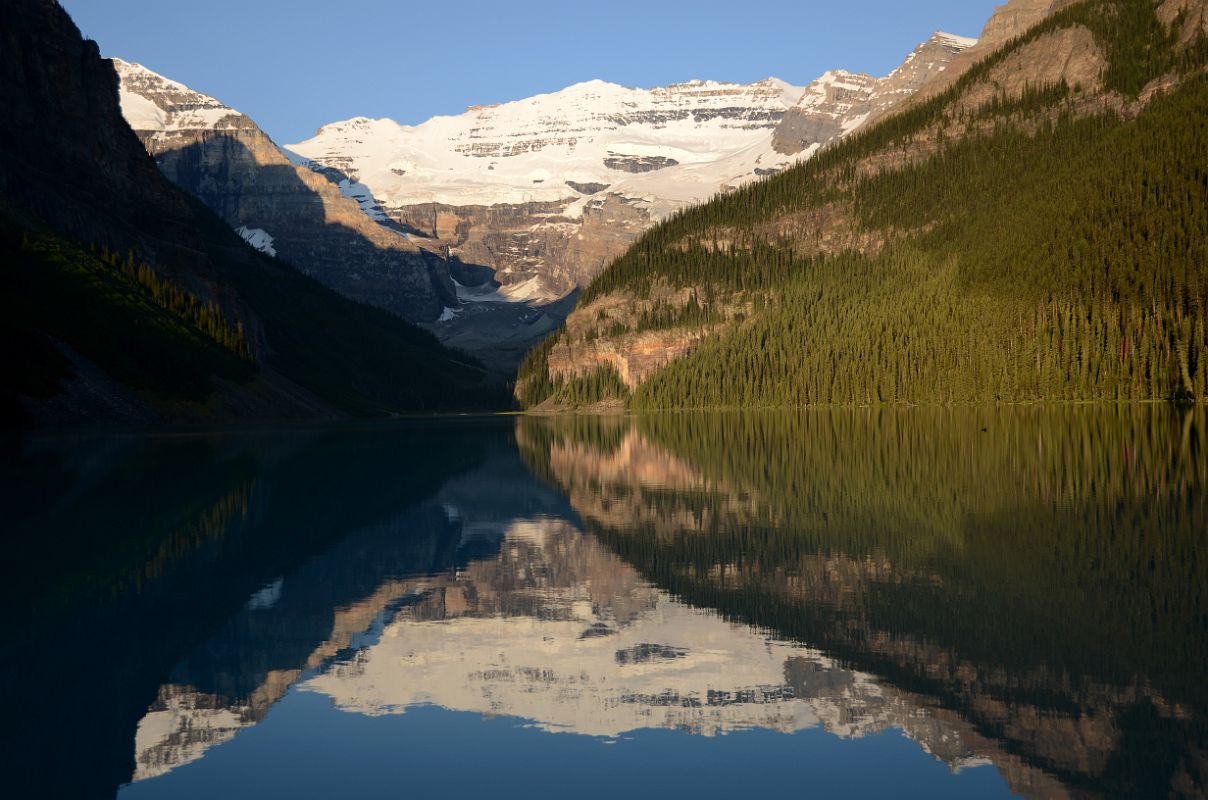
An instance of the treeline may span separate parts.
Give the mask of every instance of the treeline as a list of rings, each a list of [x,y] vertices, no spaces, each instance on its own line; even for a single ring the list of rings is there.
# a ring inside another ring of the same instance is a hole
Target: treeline
[[[548,396],[559,405],[574,407],[591,405],[608,401],[625,401],[629,396],[629,390],[615,369],[608,366],[596,368],[587,372],[571,377],[554,376],[551,381],[552,389]]]
[[[157,300],[148,275],[140,282],[136,265],[131,272],[95,251],[48,232],[36,233],[13,227],[0,217],[0,351],[6,368],[0,372],[0,425],[21,424],[25,418],[19,397],[44,399],[56,396],[77,372],[66,352],[78,355],[124,385],[169,403],[203,401],[212,393],[215,378],[244,385],[255,375],[255,364],[238,354],[239,339],[211,313],[194,317],[236,346],[226,347],[193,320],[170,307],[174,299],[162,284]]]
[[[549,356],[555,346],[564,336],[564,330],[560,329],[548,336],[526,354],[518,369],[514,392],[517,400],[523,408],[532,408],[552,396],[557,387],[550,373],[548,361]]]
[[[1208,399],[1208,266],[1208,78],[1186,74],[1179,88],[1153,99],[1133,120],[1108,110],[1086,117],[1074,114],[1086,87],[1032,86],[1020,98],[997,97],[981,109],[957,111],[954,100],[1016,48],[1060,27],[1086,25],[1110,59],[1102,82],[1127,100],[1155,78],[1208,64],[1208,44],[1180,48],[1147,0],[1089,0],[1064,10],[965,74],[952,89],[828,150],[797,168],[687,211],[648,233],[586,289],[580,303],[618,290],[644,297],[655,283],[684,286],[750,304],[754,316],[706,342],[693,354],[656,373],[634,392],[630,405],[640,408],[1058,400]],[[769,239],[763,226],[793,212],[833,206],[862,232],[875,232],[887,243],[873,254],[803,258],[791,237]],[[940,147],[929,159],[902,158],[903,166],[870,174],[859,165],[869,154],[890,155],[925,133]],[[950,128],[968,134],[948,138]]]
[[[160,276],[150,265],[136,261],[132,251],[124,259],[104,245],[94,251],[101,262],[117,270],[146,290],[157,305],[176,314],[191,323],[212,340],[241,358],[249,361],[253,360],[242,321],[229,322],[218,304],[212,301],[204,301]]]
[[[640,332],[683,326],[696,327],[713,324],[724,320],[714,302],[712,287],[706,287],[707,296],[703,304],[699,299],[695,290],[691,291],[685,303],[680,307],[663,300],[657,301],[640,315],[634,330]]]

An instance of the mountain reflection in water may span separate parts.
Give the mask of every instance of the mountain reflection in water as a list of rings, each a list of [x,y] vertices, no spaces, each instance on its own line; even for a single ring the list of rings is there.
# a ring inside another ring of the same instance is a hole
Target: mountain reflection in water
[[[722,751],[749,762],[762,752],[745,743],[752,732],[820,732],[855,745],[898,730],[920,760],[947,766],[915,788],[920,795],[969,793],[968,770],[999,776],[978,790],[1027,796],[1204,796],[1208,785],[1208,558],[1208,461],[1203,414],[1157,408],[865,411],[452,421],[284,435],[24,442],[11,454],[5,502],[20,552],[4,589],[19,623],[2,661],[11,718],[28,721],[8,734],[7,750],[28,790],[80,796],[173,796],[214,777],[218,754],[257,746],[244,732],[260,726],[282,754],[291,739],[271,723],[275,710],[325,700],[324,719],[406,719],[427,708],[520,720],[523,730],[655,748],[657,730],[701,741],[723,736]],[[749,780],[752,792],[794,785],[773,771]],[[283,757],[256,767],[262,783],[291,768]],[[592,749],[565,768],[590,771],[604,756]],[[496,794],[532,793],[497,780]]]

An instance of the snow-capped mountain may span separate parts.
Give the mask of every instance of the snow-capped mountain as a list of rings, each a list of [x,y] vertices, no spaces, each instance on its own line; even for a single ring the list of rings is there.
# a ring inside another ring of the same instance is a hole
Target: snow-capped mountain
[[[557,92],[493,106],[472,107],[461,115],[438,117],[411,127],[386,119],[358,118],[323,126],[313,138],[288,147],[316,169],[332,171],[345,178],[346,193],[400,223],[425,232],[449,245],[460,260],[493,269],[504,297],[551,300],[585,284],[640,233],[674,211],[781,170],[902,102],[974,40],[939,33],[915,50],[899,68],[885,78],[830,71],[805,89],[773,78],[746,85],[701,81],[651,89],[628,88],[600,81],[577,84]]]
[[[580,214],[589,197],[606,190],[634,197],[646,195],[670,201],[691,201],[762,165],[764,152],[758,147],[804,90],[770,78],[754,84],[742,85],[700,81],[651,90],[627,88],[598,80],[577,84],[561,91],[499,105],[472,108],[460,116],[438,117],[416,126],[359,118],[324,126],[311,140],[290,146],[291,150],[363,181],[388,208],[435,202],[450,205],[576,201],[564,214],[570,218]]]
[[[319,169],[335,170],[347,178],[349,188],[368,187],[374,201],[394,219],[449,243],[462,261],[489,267],[509,297],[553,299],[586,282],[643,230],[676,209],[785,166],[792,160],[771,150],[771,133],[804,91],[774,78],[747,85],[699,81],[655,89],[634,89],[600,81],[577,84],[557,92],[499,105],[475,107],[458,116],[438,117],[411,127],[386,119],[358,118],[325,126],[312,139],[288,147]]]
[[[380,224],[359,204],[342,193],[339,181],[294,164],[251,119],[217,100],[140,66],[115,59],[123,115],[168,177],[218,212],[252,247],[281,258],[347,296],[391,310],[412,320],[433,321],[450,305],[458,305],[442,259],[423,250],[404,233]]]

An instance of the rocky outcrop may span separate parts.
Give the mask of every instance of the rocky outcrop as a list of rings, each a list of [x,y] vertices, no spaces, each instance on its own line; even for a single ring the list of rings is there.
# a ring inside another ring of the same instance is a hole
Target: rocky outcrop
[[[935,96],[949,88],[972,66],[1052,14],[1079,1],[1075,0],[1009,0],[1005,4],[995,8],[976,44],[953,58],[947,69],[921,86],[913,102],[920,102]]]
[[[1208,0],[1163,0],[1157,10],[1158,17],[1169,27],[1177,27],[1179,42],[1182,46],[1187,46],[1208,35]]]
[[[454,278],[466,286],[477,286],[490,279],[498,283],[504,296],[519,300],[560,298],[590,281],[612,259],[622,254],[641,233],[652,225],[655,217],[650,203],[601,189],[579,202],[577,219],[564,216],[572,201],[511,204],[456,206],[431,204],[393,209],[394,218],[447,244],[458,261],[491,270],[467,279],[454,265]]]
[[[885,115],[912,97],[925,85],[948,72],[952,63],[980,44],[981,40],[962,37],[940,32],[935,34],[907,57],[903,64],[881,81],[873,98],[874,109],[870,122]]]
[[[679,162],[672,158],[661,156],[643,156],[627,155],[610,151],[603,161],[605,167],[611,170],[633,173],[639,173],[650,172],[671,167],[678,166]]]
[[[653,331],[606,338],[584,343],[558,342],[550,352],[548,363],[551,376],[569,378],[592,372],[599,368],[612,368],[627,386],[634,388],[654,372],[670,363],[691,353],[709,331],[698,329],[680,329],[676,330]]]
[[[576,308],[566,319],[564,327],[551,347],[547,362],[551,378],[571,379],[602,369],[614,371],[631,390],[662,367],[693,352],[706,337],[730,324],[742,321],[750,312],[749,300],[739,294],[711,304],[711,321],[706,324],[648,328],[642,321],[661,315],[681,313],[689,303],[700,303],[693,289],[673,289],[661,284],[651,288],[648,296],[639,298],[627,293],[609,294]]]
[[[1002,5],[995,8],[982,33],[979,50],[982,57],[995,50],[1015,37],[1023,33],[1061,7],[1071,4],[1071,0],[1009,0]]]
[[[1102,88],[1102,75],[1108,65],[1105,57],[1092,32],[1083,26],[1071,26],[1042,36],[1012,53],[990,71],[986,78],[970,87],[961,97],[958,107],[964,111],[975,111],[994,99],[1019,99],[1028,89],[1062,84],[1095,93]]]
[[[811,153],[823,146],[880,118],[911,98],[921,87],[945,71],[951,62],[975,44],[976,40],[937,32],[912,52],[898,68],[883,78],[841,71],[827,73],[809,86],[799,102],[784,117],[773,136],[773,148],[783,154]]]
[[[445,307],[458,304],[443,260],[413,243],[406,235],[376,223],[356,200],[341,192],[338,181],[293,163],[251,119],[217,101],[138,65],[114,60],[121,82],[122,108],[126,118],[165,175],[215,210],[253,246],[288,262],[346,296],[390,310],[412,320],[435,320]]]
[[[777,152],[791,154],[818,147],[841,136],[845,130],[859,126],[867,117],[871,99],[879,82],[871,76],[843,71],[834,71],[825,74],[808,86],[801,100],[785,116],[774,132],[772,143]]]

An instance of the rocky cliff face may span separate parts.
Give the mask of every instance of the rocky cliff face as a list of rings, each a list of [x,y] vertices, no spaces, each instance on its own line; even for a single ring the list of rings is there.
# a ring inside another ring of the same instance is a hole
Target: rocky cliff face
[[[1173,28],[1177,25],[1177,32],[1180,45],[1186,46],[1203,37],[1208,36],[1208,0],[1163,0],[1157,9],[1158,16],[1166,25]]]
[[[921,101],[934,96],[947,89],[971,67],[1050,15],[1078,1],[1074,0],[1010,0],[994,10],[976,44],[954,57],[946,70],[920,88],[916,101]]]
[[[810,153],[888,113],[915,94],[921,87],[945,71],[954,59],[976,44],[976,40],[937,32],[912,52],[898,68],[884,78],[841,71],[827,73],[808,87],[801,99],[785,116],[774,133],[773,146],[777,152],[787,154]]]
[[[802,98],[786,115],[773,134],[773,147],[779,153],[797,153],[811,148],[815,151],[820,146],[863,124],[867,117],[867,108],[878,83],[877,79],[865,74],[835,71],[825,74],[808,86]]]
[[[983,30],[980,51],[981,56],[991,52],[1027,30],[1055,11],[1071,4],[1077,0],[1010,0],[995,9]]]
[[[445,307],[458,305],[443,259],[418,247],[403,233],[378,224],[354,198],[355,188],[346,196],[331,178],[294,164],[251,119],[216,100],[163,77],[139,65],[114,60],[121,82],[121,111],[166,176],[214,209],[254,247],[288,262],[346,296],[392,311],[412,320],[435,320]]]
[[[725,318],[698,328],[682,326],[668,329],[638,330],[642,317],[663,308],[682,309],[689,301],[692,290],[675,290],[665,286],[653,287],[647,297],[637,298],[628,293],[609,294],[576,309],[565,321],[563,330],[549,352],[547,362],[550,375],[555,378],[567,379],[602,368],[615,372],[630,389],[634,388],[657,370],[693,351],[701,340],[748,310],[739,300],[722,312]]]
[[[0,100],[5,110],[0,120],[0,208],[40,222],[75,238],[125,248],[138,241],[150,255],[171,249],[178,255],[199,249],[199,237],[183,196],[161,180],[153,164],[121,119],[113,67],[101,59],[96,43],[82,38],[71,19],[54,0],[19,0],[5,7],[5,24],[0,34]],[[163,237],[143,235],[138,221],[152,221]]]
[[[485,279],[500,282],[503,299],[546,301],[561,297],[586,284],[657,219],[656,203],[640,198],[630,198],[598,188],[601,184],[576,184],[580,199],[460,206],[425,204],[392,209],[392,217],[404,225],[422,230],[441,242],[447,242],[459,262],[488,269],[463,277],[454,265],[453,278],[468,287],[480,285]],[[574,219],[565,215],[576,204]]]

